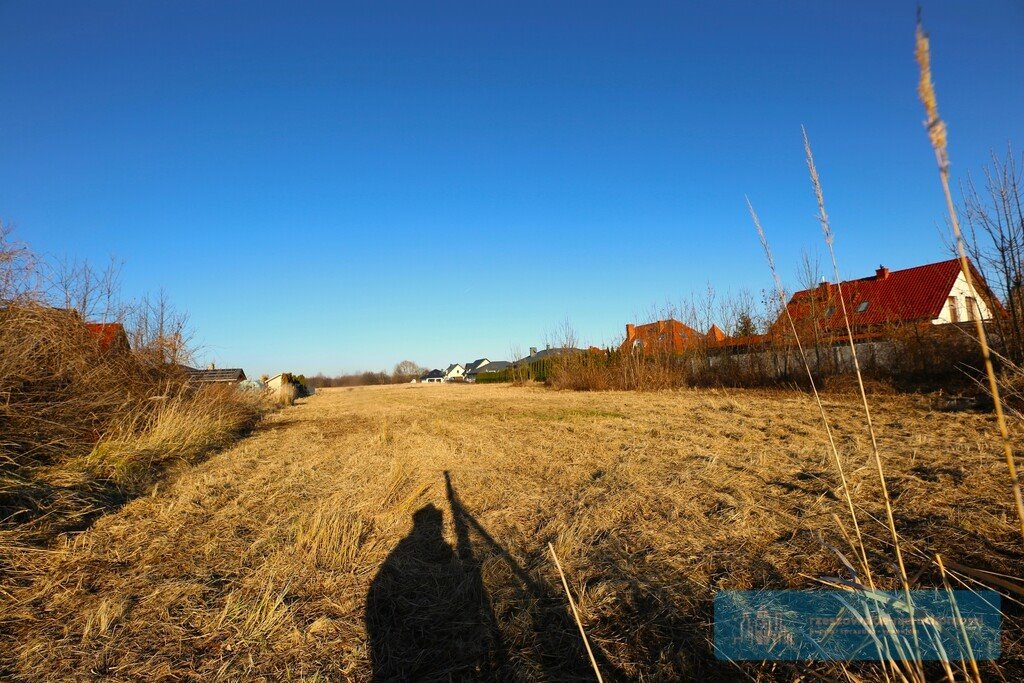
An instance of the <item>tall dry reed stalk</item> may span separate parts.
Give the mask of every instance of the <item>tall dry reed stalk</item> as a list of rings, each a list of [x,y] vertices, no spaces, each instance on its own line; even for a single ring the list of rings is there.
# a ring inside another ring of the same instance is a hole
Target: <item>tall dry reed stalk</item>
[[[949,183],[949,162],[946,125],[939,115],[936,96],[931,74],[929,37],[924,31],[919,17],[915,34],[915,55],[920,71],[918,94],[924,106],[927,117],[925,125],[936,159],[941,183],[962,270],[969,288],[973,291],[973,278]],[[1011,481],[1014,499],[1022,536],[1024,539],[1024,504],[1012,446],[1001,400],[999,385],[996,376],[983,322],[980,315],[974,315],[975,327],[983,358],[990,391],[994,404],[997,425]]]
[[[774,280],[777,295],[795,340],[826,433],[830,448],[840,479],[843,493],[851,518],[857,542],[856,552],[869,585],[874,589],[874,584],[861,531],[846,476],[829,421],[794,321],[786,304],[784,288],[776,267],[771,249],[765,231],[748,197],[747,204]]]
[[[590,645],[575,602],[573,598],[565,575],[558,557],[552,544],[549,542],[548,547],[557,568],[564,589],[572,611],[573,616],[577,625],[586,649],[591,664],[598,682],[603,683],[603,678]]]
[[[831,259],[840,307],[842,313],[868,432],[886,514],[886,521],[891,536],[901,582],[908,608],[915,655],[921,651],[914,619],[914,610],[909,581],[894,517],[892,505],[864,383],[849,315],[842,289],[842,284],[834,244],[834,236],[825,207],[823,192],[806,129],[801,127],[807,164],[818,207],[818,218]],[[919,666],[906,669],[915,679],[924,677]]]

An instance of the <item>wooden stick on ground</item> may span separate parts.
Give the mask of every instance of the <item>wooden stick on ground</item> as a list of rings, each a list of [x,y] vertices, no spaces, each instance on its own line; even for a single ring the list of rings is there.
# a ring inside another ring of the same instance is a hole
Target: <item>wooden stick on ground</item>
[[[572,611],[588,654],[598,682],[603,683],[603,679],[588,640],[575,603],[573,599],[564,573],[556,553],[551,543],[549,541],[548,546],[557,568]]]

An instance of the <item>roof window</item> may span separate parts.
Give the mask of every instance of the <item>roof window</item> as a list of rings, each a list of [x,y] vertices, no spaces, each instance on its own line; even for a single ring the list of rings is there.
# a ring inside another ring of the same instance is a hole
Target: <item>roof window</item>
[[[860,313],[866,312],[869,306],[869,301],[864,300],[866,301],[861,302],[857,308],[857,312]]]

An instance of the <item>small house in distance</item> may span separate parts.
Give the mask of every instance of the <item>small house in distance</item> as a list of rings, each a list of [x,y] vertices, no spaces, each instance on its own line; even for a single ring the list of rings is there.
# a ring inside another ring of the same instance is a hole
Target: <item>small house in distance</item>
[[[668,319],[640,325],[626,324],[626,338],[620,347],[621,351],[668,352],[680,352],[700,339],[702,335],[692,328],[675,319]]]
[[[475,382],[478,377],[492,374],[500,372],[512,366],[512,363],[508,361],[490,361],[481,365],[477,365],[466,373],[466,382]]]
[[[444,382],[445,373],[438,369],[433,369],[421,377],[421,383],[440,383]]]
[[[448,366],[448,367],[444,372],[443,379],[448,382],[455,381],[462,381],[464,378],[464,367],[460,364],[456,363]]]
[[[466,364],[464,369],[464,373],[467,378],[473,372],[479,368],[489,363],[489,359],[485,358],[482,358]]]
[[[273,391],[279,391],[283,385],[290,382],[289,372],[288,374],[283,372],[269,378],[264,381],[265,387]]]
[[[214,364],[210,363],[206,369],[198,369],[187,366],[180,366],[188,374],[188,381],[196,383],[211,384],[211,383],[230,384],[237,384],[247,379],[244,371],[240,368],[234,368],[220,369],[216,368]]]
[[[542,361],[547,361],[563,355],[578,353],[586,353],[581,349],[570,347],[552,347],[549,345],[539,351],[537,347],[530,347],[528,356],[514,361],[513,365],[517,366],[524,365],[530,365]]]

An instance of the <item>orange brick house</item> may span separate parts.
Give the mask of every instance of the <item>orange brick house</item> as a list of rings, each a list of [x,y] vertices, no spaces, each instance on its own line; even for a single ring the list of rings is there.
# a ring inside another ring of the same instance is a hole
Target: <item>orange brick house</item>
[[[620,346],[620,350],[642,350],[648,352],[679,352],[692,345],[703,338],[702,334],[681,322],[673,319],[668,319],[640,325],[626,324],[626,338]]]

